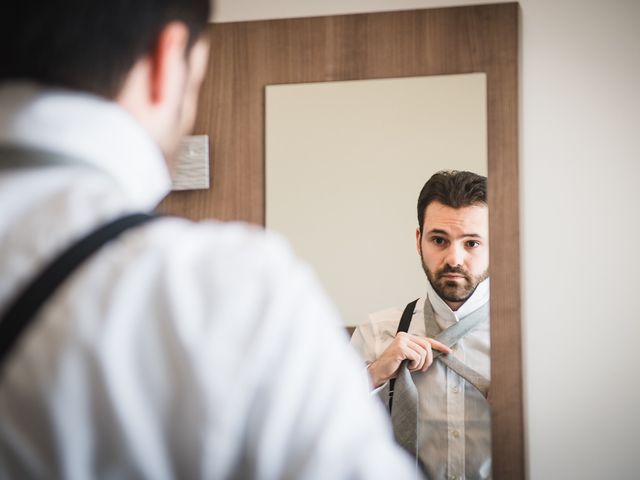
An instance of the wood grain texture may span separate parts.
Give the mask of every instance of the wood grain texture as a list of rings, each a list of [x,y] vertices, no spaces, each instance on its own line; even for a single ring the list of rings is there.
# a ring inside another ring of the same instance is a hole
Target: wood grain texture
[[[205,191],[173,192],[161,206],[161,211],[196,219],[240,220],[263,225],[265,216],[264,99],[266,85],[481,72],[487,73],[488,125],[488,154],[492,292],[491,299],[491,340],[493,475],[495,479],[519,479],[525,476],[521,372],[520,283],[518,175],[518,3],[295,19],[218,24],[210,26],[211,51],[209,70],[202,91],[195,133],[210,135],[211,188]]]

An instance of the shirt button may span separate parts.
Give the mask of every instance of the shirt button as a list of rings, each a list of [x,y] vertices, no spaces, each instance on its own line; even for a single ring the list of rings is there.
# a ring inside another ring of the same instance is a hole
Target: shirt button
[[[454,430],[452,433],[454,437],[454,438],[458,438],[460,436],[460,432],[458,430]]]
[[[460,389],[459,388],[458,386],[454,386],[452,389],[453,393],[458,393]]]

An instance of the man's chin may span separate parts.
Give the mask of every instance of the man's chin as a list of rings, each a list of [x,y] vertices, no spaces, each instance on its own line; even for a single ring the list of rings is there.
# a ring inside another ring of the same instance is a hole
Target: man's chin
[[[472,294],[474,289],[463,288],[458,285],[448,285],[448,281],[446,286],[439,286],[437,293],[443,300],[451,302],[465,302]]]

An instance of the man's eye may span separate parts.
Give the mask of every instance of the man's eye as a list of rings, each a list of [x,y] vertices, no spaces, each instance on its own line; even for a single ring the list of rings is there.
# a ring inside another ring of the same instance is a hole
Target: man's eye
[[[479,242],[474,240],[471,240],[467,242],[467,247],[471,248],[475,248],[479,246],[480,246],[480,244]]]
[[[446,239],[445,239],[441,237],[433,237],[432,240],[433,243],[437,245],[443,245],[446,243]]]

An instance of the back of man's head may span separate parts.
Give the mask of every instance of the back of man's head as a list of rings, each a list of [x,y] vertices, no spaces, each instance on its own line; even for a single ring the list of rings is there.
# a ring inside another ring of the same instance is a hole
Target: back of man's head
[[[137,60],[154,49],[158,34],[168,22],[176,21],[184,23],[189,30],[189,47],[197,40],[207,24],[210,8],[210,0],[21,0],[3,8],[0,32],[0,82],[11,80],[27,80],[47,85],[85,91],[114,99],[122,87],[128,73]]]
[[[487,204],[487,178],[469,171],[440,171],[435,174],[426,182],[421,191],[418,198],[417,210],[420,232],[421,234],[423,228],[426,209],[429,204],[435,201],[452,208],[459,208],[479,204]]]

